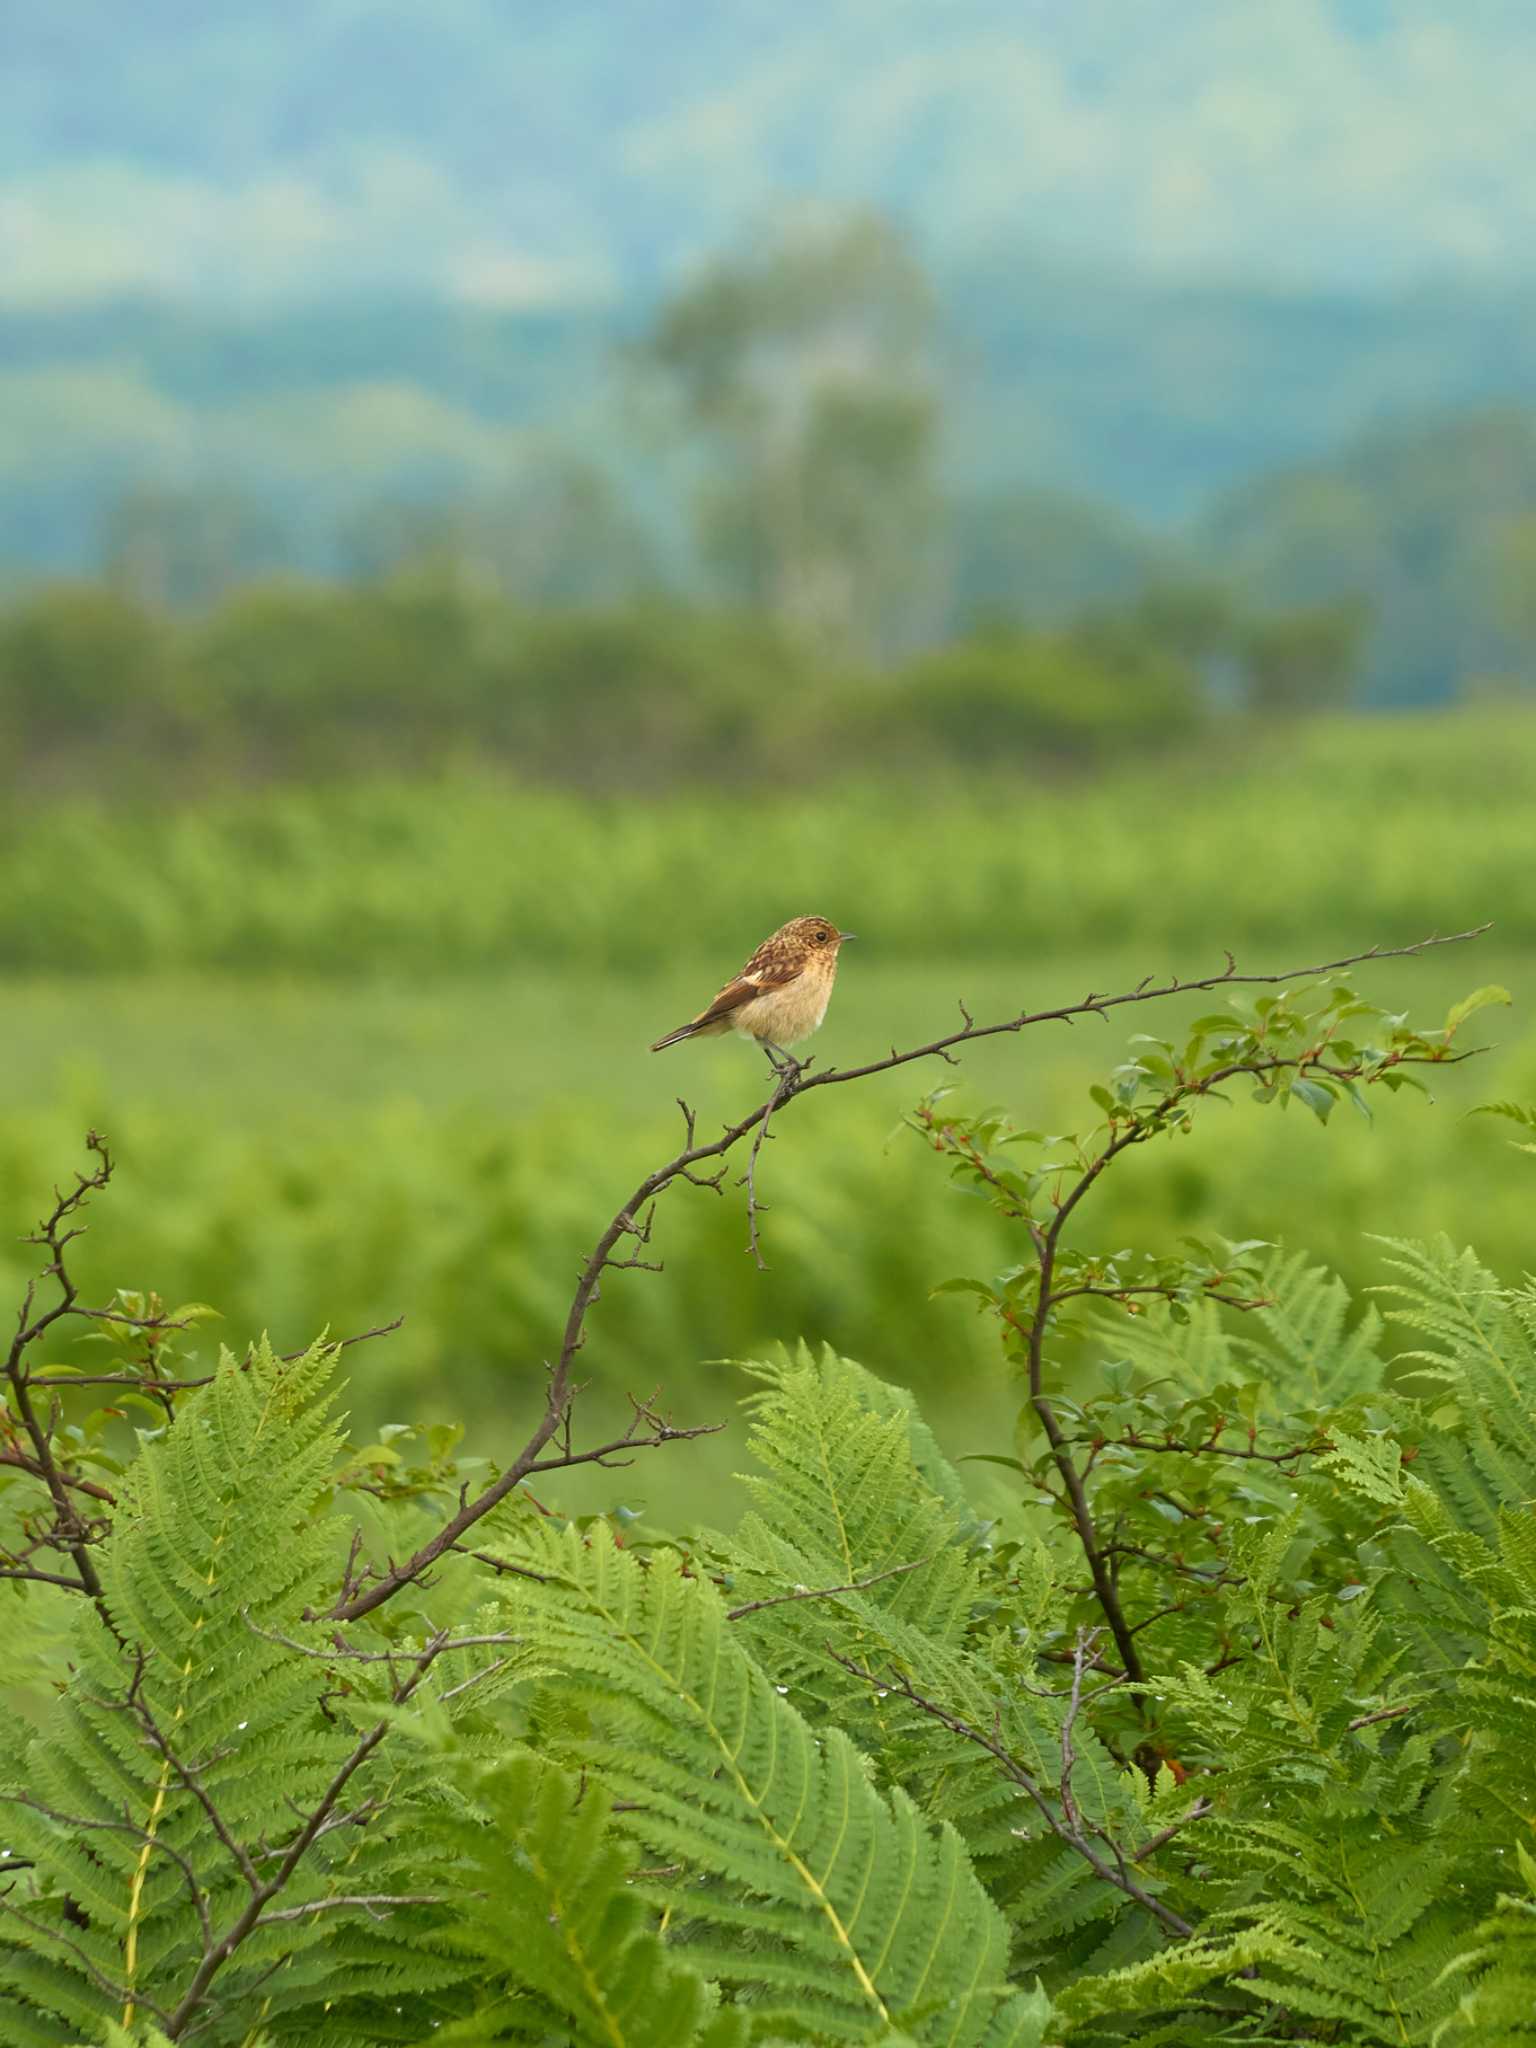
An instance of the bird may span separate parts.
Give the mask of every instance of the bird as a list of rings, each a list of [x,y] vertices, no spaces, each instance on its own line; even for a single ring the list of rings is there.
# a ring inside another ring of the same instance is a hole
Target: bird
[[[707,1007],[686,1024],[655,1041],[652,1053],[693,1037],[720,1035],[730,1029],[759,1043],[776,1069],[794,1065],[787,1048],[814,1034],[824,1018],[833,987],[841,946],[856,936],[821,916],[800,916],[783,925],[758,947],[737,975],[725,984]]]

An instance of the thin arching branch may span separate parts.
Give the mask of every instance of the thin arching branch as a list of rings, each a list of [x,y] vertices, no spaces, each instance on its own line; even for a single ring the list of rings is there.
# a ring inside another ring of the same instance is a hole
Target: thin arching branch
[[[549,1363],[545,1407],[527,1442],[493,1483],[462,1504],[441,1528],[408,1558],[392,1565],[362,1586],[352,1582],[329,1610],[330,1619],[349,1622],[382,1606],[421,1576],[536,1470],[551,1468],[541,1462],[547,1446],[559,1437],[567,1460],[575,1362],[586,1341],[587,1316],[599,1296],[603,1272],[618,1262],[613,1255],[625,1238],[637,1235],[636,1219],[652,1211],[658,1198],[679,1183],[718,1185],[719,1175],[708,1172],[794,1102],[823,1089],[864,1080],[929,1057],[952,1057],[954,1047],[978,1040],[1199,991],[1305,980],[1369,961],[1418,955],[1432,948],[1469,940],[1489,928],[1485,925],[1459,934],[1429,937],[1401,947],[1375,947],[1332,961],[1275,973],[1240,974],[1230,953],[1221,972],[1189,979],[1171,978],[1112,995],[1092,993],[1079,1002],[1020,1014],[992,1025],[977,1025],[967,1017],[962,1029],[855,1068],[808,1071],[802,1062],[781,1070],[767,1099],[708,1142],[697,1142],[695,1115],[683,1104],[686,1143],[674,1157],[645,1176],[615,1213],[581,1265],[556,1354]],[[1138,1133],[1119,1132],[1056,1213],[1044,1264],[1053,1264],[1062,1226],[1113,1157],[1140,1139]],[[1030,1341],[1031,1398],[1040,1400],[1045,1324]],[[1139,1675],[1134,1646],[1122,1619],[1113,1633],[1133,1675]],[[664,1429],[632,1441],[628,1449],[653,1448],[678,1439],[679,1431]],[[1062,1449],[1062,1476],[1069,1493],[1082,1490],[1069,1451]],[[1115,1604],[1109,1573],[1089,1555],[1090,1566],[1108,1598],[1107,1613]],[[1081,1528],[1092,1525],[1085,1499],[1073,1503]],[[754,1167],[750,1194],[754,1218],[758,1208]]]

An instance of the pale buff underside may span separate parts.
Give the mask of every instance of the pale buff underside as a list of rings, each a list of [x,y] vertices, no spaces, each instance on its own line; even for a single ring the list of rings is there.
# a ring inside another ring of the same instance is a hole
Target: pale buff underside
[[[811,1036],[823,1022],[832,990],[834,973],[808,969],[786,987],[773,990],[740,1005],[726,1019],[701,1028],[697,1035],[717,1035],[729,1030],[759,1042],[786,1048]]]

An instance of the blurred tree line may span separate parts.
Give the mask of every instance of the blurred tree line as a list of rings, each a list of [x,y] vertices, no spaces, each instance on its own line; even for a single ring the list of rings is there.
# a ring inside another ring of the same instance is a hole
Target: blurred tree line
[[[769,612],[643,601],[608,607],[533,608],[437,567],[421,566],[368,582],[327,584],[277,580],[235,588],[204,612],[167,612],[103,584],[59,584],[32,591],[0,611],[0,756],[10,786],[46,789],[278,778],[325,779],[481,761],[533,780],[576,787],[647,790],[708,779],[732,784],[953,767],[1048,771],[1100,763],[1120,752],[1186,743],[1223,712],[1209,679],[1219,675],[1232,705],[1262,717],[1287,716],[1333,699],[1358,645],[1359,615],[1340,609],[1255,621],[1234,614],[1207,593],[1157,593],[1134,606],[1047,629],[1000,623],[876,670],[815,648]]]
[[[881,219],[811,214],[714,261],[678,290],[624,350],[634,477],[557,445],[530,445],[499,483],[477,495],[367,503],[334,538],[340,574],[326,581],[293,573],[279,524],[235,490],[140,488],[123,496],[105,530],[102,579],[23,590],[0,613],[0,747],[12,777],[108,779],[121,773],[323,777],[484,756],[530,778],[590,787],[653,787],[716,776],[734,783],[840,768],[1061,768],[1190,738],[1234,714],[1274,722],[1359,698],[1380,655],[1367,546],[1367,484],[1402,485],[1404,467],[1367,450],[1356,486],[1299,475],[1247,493],[1193,575],[1186,554],[1097,507],[1036,490],[955,498],[944,473],[940,322],[927,280],[901,237]],[[1457,520],[1493,463],[1499,526],[1459,545],[1482,579],[1488,615],[1512,644],[1529,643],[1536,493],[1526,508],[1518,437],[1485,426],[1472,467],[1440,461],[1434,512],[1420,521],[1418,611],[1433,606],[1434,521]],[[1278,500],[1304,519],[1313,545],[1277,543],[1270,517]],[[1444,658],[1426,617],[1425,658]],[[1497,667],[1489,634],[1473,653]]]

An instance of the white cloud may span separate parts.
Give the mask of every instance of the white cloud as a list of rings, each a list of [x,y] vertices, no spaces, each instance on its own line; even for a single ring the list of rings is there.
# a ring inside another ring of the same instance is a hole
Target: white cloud
[[[294,175],[272,175],[237,184],[159,173],[121,161],[79,163],[0,183],[0,302],[14,306],[87,301],[117,292],[240,302],[325,290],[430,288],[481,303],[540,305],[601,296],[605,279],[599,263],[517,247],[474,213],[442,171],[419,158],[375,150],[324,183]]]

